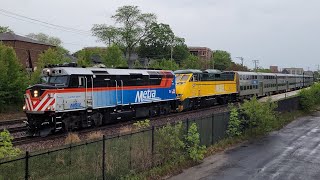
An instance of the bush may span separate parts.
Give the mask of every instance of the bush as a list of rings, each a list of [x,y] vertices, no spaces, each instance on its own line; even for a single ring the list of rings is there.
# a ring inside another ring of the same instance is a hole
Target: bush
[[[233,137],[241,135],[242,131],[241,133],[241,122],[239,118],[238,109],[232,106],[230,111],[230,117],[227,130],[227,134],[229,137]]]
[[[252,135],[259,135],[264,134],[271,131],[276,125],[277,127],[277,122],[276,115],[274,109],[276,108],[276,104],[270,101],[272,100],[270,99],[266,102],[259,102],[256,97],[255,97],[250,100],[251,101],[245,100],[245,102],[240,106],[240,110],[243,115],[244,115],[245,119],[242,121],[245,121],[249,127],[251,136]]]
[[[143,121],[138,121],[135,123],[133,123],[133,126],[137,129],[144,129],[150,127],[150,120],[147,119]]]
[[[158,129],[156,133],[156,139],[157,137],[156,146],[157,154],[161,163],[165,163],[170,162],[174,164],[177,163],[181,162],[186,159],[185,158],[186,153],[184,152],[184,148],[185,148],[183,127],[181,122],[177,123],[179,124],[173,125],[167,124],[167,125]]]
[[[188,133],[185,139],[186,141],[186,149],[188,153],[190,158],[194,161],[199,161],[203,160],[204,156],[204,155],[206,152],[206,147],[200,145],[200,135],[197,129],[197,127],[196,123],[192,123],[188,131]]]
[[[0,133],[0,159],[7,158],[11,158],[19,155],[21,152],[18,148],[14,148],[12,142],[13,138],[10,134],[8,130],[5,130]]]
[[[308,89],[302,89],[299,93],[300,99],[300,103],[304,111],[309,111],[314,110],[315,107],[320,104],[320,84],[318,83],[317,83],[313,85]]]

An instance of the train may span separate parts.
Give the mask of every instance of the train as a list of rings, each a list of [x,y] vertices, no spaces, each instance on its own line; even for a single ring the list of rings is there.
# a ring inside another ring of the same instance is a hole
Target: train
[[[27,132],[29,136],[43,136],[60,131],[68,131],[95,126],[100,126],[116,122],[164,115],[174,112],[178,112],[221,104],[250,98],[254,96],[259,97],[307,87],[311,85],[314,81],[313,76],[301,75],[247,72],[227,71],[221,71],[212,69],[204,70],[195,70],[191,69],[174,71],[166,70],[132,69],[90,68],[75,67],[73,63],[69,65],[63,65],[49,66],[43,69],[41,75],[41,83],[28,87],[24,96],[25,104],[23,108],[27,117],[26,125],[28,129]]]

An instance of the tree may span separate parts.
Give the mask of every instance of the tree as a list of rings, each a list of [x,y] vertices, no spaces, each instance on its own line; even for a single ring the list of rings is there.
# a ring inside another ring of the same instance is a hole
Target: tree
[[[147,35],[140,43],[140,45],[138,49],[138,53],[140,57],[144,57],[156,59],[166,58],[170,58],[170,54],[173,43],[175,39],[175,36],[169,25],[161,23],[160,24],[156,23],[152,23],[150,27],[150,29]]]
[[[152,60],[150,64],[149,68],[159,69],[168,70],[174,70],[172,71],[179,69],[179,65],[174,61],[167,59],[163,59],[159,60]]]
[[[187,46],[187,44],[186,46],[183,42],[183,44],[176,44],[178,45],[174,46],[173,51],[173,59],[179,64],[181,64],[182,61],[188,58],[190,54],[188,49]]]
[[[76,52],[75,55],[78,59],[78,62],[77,62],[79,66],[83,66],[88,67],[93,65],[92,58],[93,56],[97,56],[101,58],[101,60],[106,56],[107,52],[107,48],[86,48]]]
[[[199,58],[199,57],[193,55],[189,55],[187,59],[183,60],[182,64],[182,68],[187,69],[201,69],[202,65],[202,63],[200,59]]]
[[[117,45],[113,44],[107,48],[89,48],[83,49],[75,53],[75,55],[78,59],[78,65],[80,66],[84,66],[88,67],[93,65],[92,58],[92,57],[97,56],[101,58],[102,63],[108,67],[123,67],[127,66],[127,63],[123,57],[123,53],[119,47]]]
[[[112,46],[108,47],[106,56],[103,59],[103,63],[108,67],[123,67],[127,66],[127,63],[123,57],[123,54],[121,50],[118,46],[114,45],[110,45]]]
[[[59,38],[55,37],[51,37],[43,33],[37,33],[39,34],[31,33],[27,35],[26,36],[30,38],[38,41],[44,43],[49,44],[54,46],[58,46],[61,47],[62,42]]]
[[[225,70],[241,71],[250,71],[248,67],[247,66],[243,66],[243,65],[237,63],[231,62],[231,66]]]
[[[103,42],[109,46],[110,46],[113,44],[118,44],[120,40],[120,33],[117,27],[109,26],[105,24],[95,24],[92,29],[93,35],[97,37]]]
[[[175,35],[168,24],[159,23],[152,23],[150,27],[150,29],[147,35],[140,43],[140,45],[138,49],[138,53],[140,57],[145,57],[155,59],[160,59],[162,58],[167,59],[171,58],[171,52],[172,54],[172,58],[178,63],[187,58],[189,54],[187,47],[184,42],[184,39],[176,36]]]
[[[68,58],[64,55],[66,54],[63,48],[49,48],[49,49],[44,52],[45,53],[40,54],[37,62],[35,71],[32,73],[31,77],[30,84],[34,84],[39,83],[40,79],[41,72],[44,67],[49,64],[60,64],[72,62],[70,61],[72,60]]]
[[[9,32],[13,33],[13,31],[8,27],[4,26],[0,26],[0,33],[5,33]]]
[[[0,70],[0,112],[4,110],[8,106],[12,105],[16,105],[22,103],[24,91],[27,86],[27,82],[26,75],[23,70],[23,68],[18,59],[16,56],[15,51],[10,47],[8,47],[0,43],[0,65],[1,63]]]
[[[232,61],[231,62],[231,57],[230,53],[229,53],[226,51],[218,50],[214,52],[213,57],[214,65],[215,69],[223,70],[227,70],[226,69],[231,67]]]
[[[151,13],[141,13],[137,6],[123,6],[118,8],[115,15],[114,14],[111,18],[115,20],[119,27],[104,25],[105,24],[95,25],[92,29],[93,34],[98,37],[101,41],[106,42],[113,42],[109,39],[117,40],[117,44],[124,48],[127,55],[129,68],[133,67],[133,63],[131,59],[131,56],[134,49],[139,43],[147,34],[148,31],[151,24],[156,21],[156,16]],[[115,34],[110,33],[113,28],[115,33]]]

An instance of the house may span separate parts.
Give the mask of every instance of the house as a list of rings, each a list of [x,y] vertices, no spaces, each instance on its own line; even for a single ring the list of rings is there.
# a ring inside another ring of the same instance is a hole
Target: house
[[[197,56],[201,59],[204,60],[208,60],[208,62],[211,58],[212,60],[213,55],[213,51],[209,48],[205,47],[188,47],[189,52],[193,55],[196,56]]]
[[[37,41],[32,39],[9,32],[5,33],[0,33],[0,42],[7,46],[11,46],[15,51],[18,58],[23,66],[29,71],[33,71],[36,66],[37,58],[38,60],[39,55],[45,51],[50,48],[54,48],[57,46],[55,46]]]

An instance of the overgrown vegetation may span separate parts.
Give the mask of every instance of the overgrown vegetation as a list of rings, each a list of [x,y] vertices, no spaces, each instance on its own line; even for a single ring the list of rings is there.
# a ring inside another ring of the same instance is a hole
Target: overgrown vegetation
[[[273,102],[272,103],[270,98],[265,102],[259,102],[256,97],[254,97],[249,101],[250,100],[245,100],[245,102],[239,108],[242,115],[242,120],[246,128],[248,128],[249,132],[250,132],[251,136],[262,135],[267,133],[277,126],[278,122],[275,111],[274,110],[277,106],[277,104]]]
[[[133,126],[137,129],[142,129],[150,127],[150,120],[149,119],[145,119],[147,120],[138,121],[134,123],[133,122]]]
[[[301,105],[303,110],[308,112],[314,110],[319,104],[320,106],[320,84],[318,83],[316,83],[311,86],[311,87],[307,89],[303,89],[299,92],[300,100]]]
[[[0,159],[5,159],[12,158],[17,156],[21,153],[20,149],[16,148],[14,148],[12,142],[13,138],[10,134],[8,130],[3,130],[5,131],[0,132]]]
[[[241,125],[241,120],[240,122],[238,110],[236,107],[232,106],[230,108],[230,117],[228,125],[227,132],[226,132],[229,137],[233,137],[240,136],[242,134]]]
[[[193,122],[188,131],[188,133],[186,137],[185,136],[186,144],[186,148],[190,158],[194,161],[199,162],[204,159],[204,155],[206,152],[206,148],[204,145],[200,145],[200,135],[198,132],[197,125],[194,123]]]

